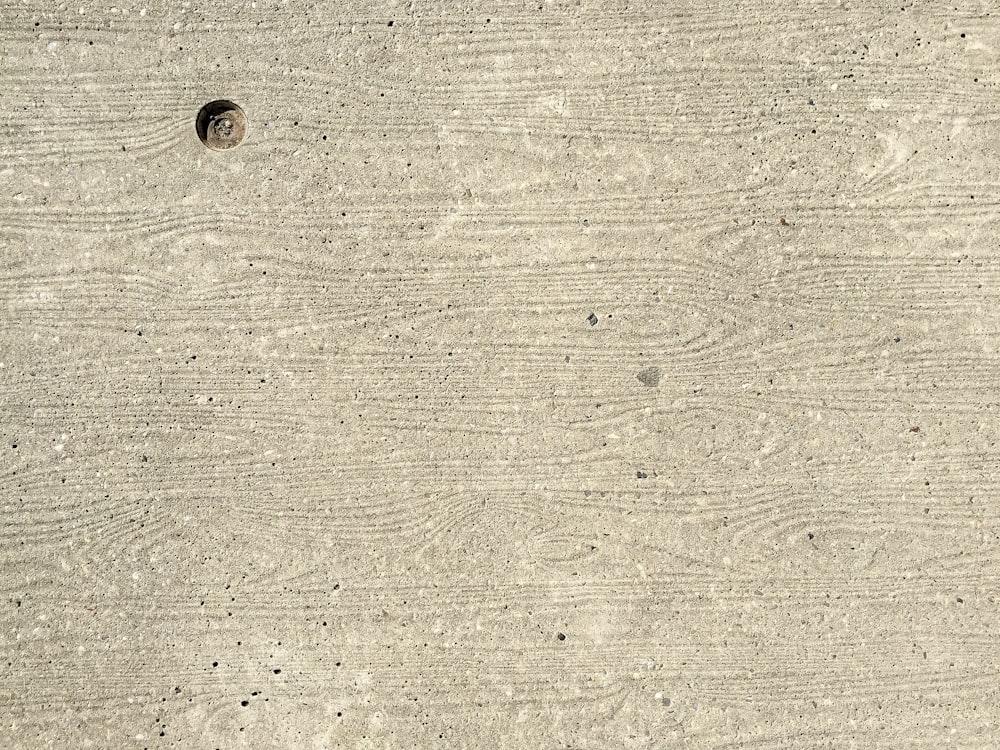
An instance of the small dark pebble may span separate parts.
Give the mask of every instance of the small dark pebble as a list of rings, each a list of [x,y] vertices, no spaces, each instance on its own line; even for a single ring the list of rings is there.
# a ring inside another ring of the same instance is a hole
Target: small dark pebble
[[[244,700],[242,701],[241,702],[241,706],[245,707],[249,705],[249,701],[248,700]]]
[[[567,638],[565,634],[560,632],[561,633],[557,633],[557,636],[558,640],[563,641]]]
[[[598,319],[596,315],[592,312],[587,319],[588,323],[592,326],[594,326],[598,323]]]

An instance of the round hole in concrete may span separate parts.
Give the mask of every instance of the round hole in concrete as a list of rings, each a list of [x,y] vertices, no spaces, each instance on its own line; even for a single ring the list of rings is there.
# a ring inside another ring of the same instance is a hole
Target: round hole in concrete
[[[237,146],[245,140],[249,130],[248,120],[242,109],[236,103],[226,100],[217,100],[204,105],[199,112],[196,121],[196,130],[201,141],[210,149],[219,151],[229,149]]]

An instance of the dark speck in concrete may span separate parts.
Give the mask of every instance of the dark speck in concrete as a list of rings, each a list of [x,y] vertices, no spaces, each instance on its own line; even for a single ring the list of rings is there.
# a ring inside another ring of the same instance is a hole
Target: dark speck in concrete
[[[661,379],[661,372],[659,368],[653,367],[649,367],[639,372],[636,377],[645,387],[656,387]]]
[[[592,312],[587,319],[588,323],[592,326],[594,326],[598,323],[598,319],[596,315]]]

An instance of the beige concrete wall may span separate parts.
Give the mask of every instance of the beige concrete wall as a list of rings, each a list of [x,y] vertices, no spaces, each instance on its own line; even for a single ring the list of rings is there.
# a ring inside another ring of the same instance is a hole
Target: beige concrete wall
[[[992,2],[404,2],[63,4],[5,0],[0,9],[0,746],[7,748],[983,748],[1000,746],[997,469],[1000,302],[997,159],[999,22]],[[206,150],[193,129],[200,106],[219,97],[240,103],[251,123],[247,141],[224,153]]]

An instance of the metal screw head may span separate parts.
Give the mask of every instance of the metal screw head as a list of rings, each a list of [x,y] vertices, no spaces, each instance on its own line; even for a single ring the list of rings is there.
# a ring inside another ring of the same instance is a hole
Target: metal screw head
[[[196,121],[196,129],[199,137],[206,147],[213,150],[225,150],[240,145],[247,136],[249,128],[248,121],[244,112],[237,104],[227,100],[216,100],[203,106],[199,112]]]

